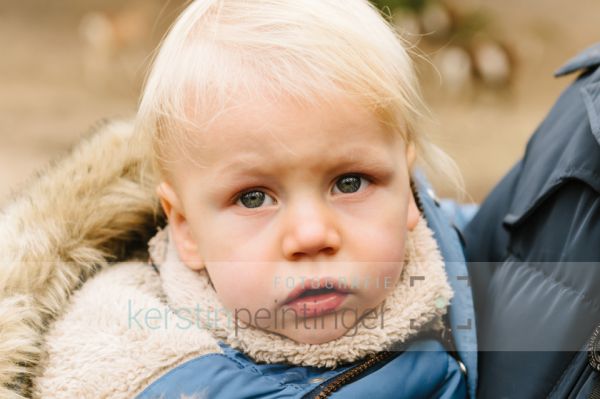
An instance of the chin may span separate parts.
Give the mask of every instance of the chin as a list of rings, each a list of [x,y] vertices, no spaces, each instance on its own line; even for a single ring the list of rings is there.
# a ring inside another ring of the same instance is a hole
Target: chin
[[[319,325],[317,329],[310,329],[300,326],[292,331],[281,332],[281,334],[299,343],[311,344],[315,345],[322,344],[335,340],[343,336],[349,330],[340,328],[336,329],[324,329]]]

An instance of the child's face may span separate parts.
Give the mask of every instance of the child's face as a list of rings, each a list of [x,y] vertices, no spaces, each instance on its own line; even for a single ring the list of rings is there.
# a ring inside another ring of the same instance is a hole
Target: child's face
[[[416,225],[419,215],[409,184],[409,169],[414,157],[412,147],[407,148],[402,138],[386,131],[373,114],[354,103],[340,98],[335,106],[324,104],[316,107],[300,106],[292,103],[248,102],[218,118],[189,151],[192,157],[183,157],[173,163],[171,183],[161,183],[159,191],[180,257],[191,269],[206,267],[220,301],[241,321],[304,343],[323,343],[338,338],[354,327],[364,313],[378,306],[395,285],[403,269],[405,233]],[[308,290],[298,298],[299,294],[312,287],[335,288],[319,292]]]

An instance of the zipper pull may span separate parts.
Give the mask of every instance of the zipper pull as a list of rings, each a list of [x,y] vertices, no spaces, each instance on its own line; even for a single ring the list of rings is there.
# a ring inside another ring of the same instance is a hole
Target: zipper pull
[[[596,372],[600,372],[600,325],[598,325],[593,332],[591,337],[588,342],[588,360],[589,364]],[[600,399],[600,384],[599,375],[596,374],[593,388],[591,393],[589,394],[588,399]]]

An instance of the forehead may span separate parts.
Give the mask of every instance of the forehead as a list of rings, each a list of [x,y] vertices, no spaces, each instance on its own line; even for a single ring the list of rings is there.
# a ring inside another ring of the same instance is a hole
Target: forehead
[[[300,160],[318,159],[325,157],[356,157],[363,153],[370,153],[374,155],[401,140],[400,136],[394,133],[380,121],[376,113],[357,102],[345,97],[334,97],[327,101],[319,101],[314,103],[300,102],[288,98],[283,100],[255,99],[236,102],[215,116],[196,114],[198,128],[190,131],[187,136],[190,144],[187,150],[191,158],[200,166],[208,167],[228,162],[238,164],[245,160]]]

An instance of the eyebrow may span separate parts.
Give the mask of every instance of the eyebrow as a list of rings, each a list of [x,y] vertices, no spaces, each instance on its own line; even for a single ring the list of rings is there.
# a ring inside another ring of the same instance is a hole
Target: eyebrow
[[[323,160],[314,165],[319,167],[323,166],[323,161],[331,165],[331,169],[341,169],[349,166],[356,165],[373,169],[381,169],[390,168],[392,161],[388,153],[374,150],[370,147],[352,147],[348,149],[342,149]],[[217,173],[222,176],[223,175],[237,172],[241,170],[243,174],[249,173],[267,174],[269,169],[264,166],[270,160],[259,156],[248,156],[246,157],[239,157],[227,164],[217,169]]]
[[[264,161],[258,157],[251,156],[253,157],[238,157],[230,162],[222,166],[217,169],[217,174],[221,175],[229,173],[233,171],[241,170],[250,171],[258,170],[262,169],[262,165],[264,164]]]

